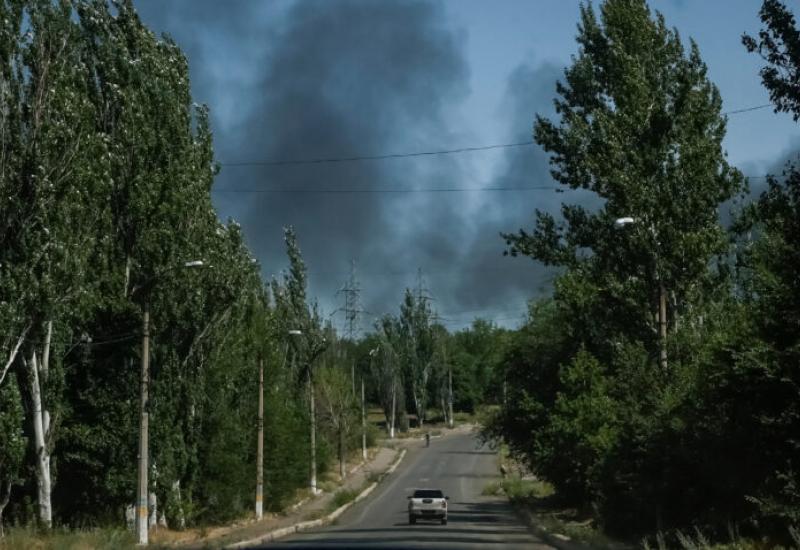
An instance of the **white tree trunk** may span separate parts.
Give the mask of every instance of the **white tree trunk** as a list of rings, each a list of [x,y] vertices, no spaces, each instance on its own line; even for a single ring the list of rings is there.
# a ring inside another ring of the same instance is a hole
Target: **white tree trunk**
[[[0,387],[14,362],[30,328],[30,323],[23,330],[18,338],[16,343],[10,351],[5,364],[0,373]]]
[[[39,515],[40,522],[49,529],[52,525],[51,490],[50,463],[50,455],[47,448],[46,441],[49,435],[49,414],[44,408],[42,396],[42,385],[47,369],[40,367],[35,350],[31,356],[29,365],[30,373],[30,388],[33,408],[32,415],[32,420],[34,431],[34,438]]]
[[[149,510],[148,527],[151,528],[155,527],[157,524],[157,497],[155,493],[151,492],[149,495]]]
[[[0,538],[4,537],[3,518],[3,513],[10,500],[12,484],[10,480],[6,482],[0,482],[0,487],[3,487],[2,494],[0,498]]]
[[[345,456],[344,428],[340,419],[340,424],[338,428],[339,436],[338,444],[339,464],[339,469],[340,477],[343,481],[346,477]]]
[[[172,484],[172,489],[178,509],[178,514],[177,518],[178,524],[178,528],[182,530],[185,528],[185,517],[181,491],[181,484],[179,479]],[[162,515],[163,518],[163,512]]]
[[[421,409],[422,405],[421,404],[421,400],[415,388],[414,390],[413,398],[415,405],[415,409],[417,414],[418,420],[418,427],[422,429],[424,421],[423,416],[423,412]]]

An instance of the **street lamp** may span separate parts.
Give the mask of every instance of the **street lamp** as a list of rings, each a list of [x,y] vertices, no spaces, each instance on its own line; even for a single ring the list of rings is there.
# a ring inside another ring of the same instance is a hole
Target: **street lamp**
[[[149,447],[149,344],[150,292],[161,277],[167,273],[181,267],[185,268],[202,267],[205,263],[201,260],[193,260],[164,270],[151,278],[141,287],[143,295],[142,304],[142,347],[140,385],[140,421],[139,444],[136,524],[139,545],[148,545],[148,469]]]
[[[659,336],[659,345],[660,349],[659,358],[659,363],[662,370],[666,371],[668,364],[666,341],[667,337],[667,317],[666,292],[663,281],[659,273],[657,255],[659,250],[653,250],[656,257],[656,265],[654,270],[654,274],[659,286],[659,303],[658,314]],[[616,219],[614,223],[616,228],[622,228],[630,224],[638,223],[636,219],[632,217],[622,217]],[[648,228],[656,240],[656,245],[658,244],[655,227],[651,224]]]
[[[256,491],[255,514],[257,521],[263,518],[263,473],[264,439],[264,370],[263,357],[259,357],[259,382],[258,405],[257,432],[257,476]],[[288,335],[301,335],[303,331],[297,330],[289,330]],[[284,353],[283,363],[285,366],[286,357],[288,350],[288,341]]]
[[[309,396],[310,418],[311,422],[310,433],[311,458],[310,469],[310,488],[313,495],[321,493],[317,488],[316,450],[316,408],[314,390],[311,368],[314,357],[307,357],[302,359],[305,363]],[[304,335],[302,331],[298,329],[292,329],[287,332],[291,336],[299,336]],[[315,356],[322,351],[323,347],[316,352]],[[322,346],[326,342],[325,338],[322,338]]]

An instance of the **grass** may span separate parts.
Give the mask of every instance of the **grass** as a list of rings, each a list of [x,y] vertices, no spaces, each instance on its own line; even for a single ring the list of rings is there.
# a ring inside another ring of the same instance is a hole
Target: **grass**
[[[679,548],[683,550],[761,550],[767,548],[771,550],[785,550],[800,548],[800,528],[789,527],[789,535],[793,542],[787,547],[773,544],[767,541],[758,541],[741,537],[736,526],[729,524],[727,542],[718,541],[712,542],[709,537],[704,534],[701,529],[697,528],[691,533],[686,533],[679,530],[669,533],[659,532],[654,536],[641,540],[641,547],[646,550],[665,550],[669,548]]]
[[[524,478],[514,475],[502,480],[494,481],[487,484],[481,492],[485,495],[498,495],[505,494],[527,522],[535,527],[556,535],[559,538],[578,541],[594,548],[621,548],[620,544],[605,536],[595,525],[592,518],[572,508],[564,507],[560,502],[553,486],[549,483],[533,478]],[[504,455],[502,448],[500,454]]]
[[[332,480],[323,480],[318,483],[318,489],[324,492],[329,493],[334,491],[338,487],[338,483]]]
[[[56,550],[116,550],[136,547],[134,533],[120,529],[100,529],[73,531],[66,531],[57,529],[47,532],[29,528],[7,528],[5,537],[0,540],[0,548],[5,549]]]
[[[334,495],[328,506],[329,511],[333,511],[344,505],[353,501],[357,497],[360,492],[359,490],[352,490],[342,489],[344,490],[337,491]]]

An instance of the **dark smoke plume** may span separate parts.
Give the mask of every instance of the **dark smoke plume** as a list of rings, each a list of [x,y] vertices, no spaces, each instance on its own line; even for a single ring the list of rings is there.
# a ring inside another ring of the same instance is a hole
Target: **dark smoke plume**
[[[423,0],[388,2],[357,0],[282,3],[142,0],[136,3],[146,24],[172,35],[189,57],[195,99],[211,105],[218,159],[224,163],[345,157],[443,149],[481,143],[463,124],[456,111],[468,93],[469,68],[464,56],[464,34],[449,25],[442,2]],[[552,274],[528,259],[503,258],[504,243],[499,234],[530,225],[534,208],[557,212],[563,195],[552,192],[384,193],[380,190],[470,187],[513,187],[551,184],[546,155],[536,146],[509,150],[494,182],[474,181],[472,166],[497,156],[453,155],[370,161],[270,166],[224,166],[215,186],[215,202],[222,217],[239,220],[267,278],[285,266],[281,227],[294,225],[310,271],[311,292],[328,313],[338,306],[336,291],[346,279],[351,258],[357,260],[363,307],[373,315],[396,310],[404,287],[415,285],[417,268],[422,267],[427,288],[437,300],[435,306],[455,329],[477,314],[512,324],[524,311],[526,300],[546,289]],[[509,141],[530,139],[534,112],[551,113],[558,68],[546,65],[536,68],[520,67],[509,77],[506,103],[498,114],[509,119]],[[291,193],[267,192],[276,189],[295,190]],[[297,192],[324,189],[327,193]]]

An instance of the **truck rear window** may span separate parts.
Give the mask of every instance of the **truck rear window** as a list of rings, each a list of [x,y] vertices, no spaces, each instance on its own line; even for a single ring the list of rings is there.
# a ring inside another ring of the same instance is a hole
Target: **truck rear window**
[[[413,498],[429,498],[427,499],[440,498],[438,499],[445,498],[441,490],[415,490],[414,495],[413,493]]]

